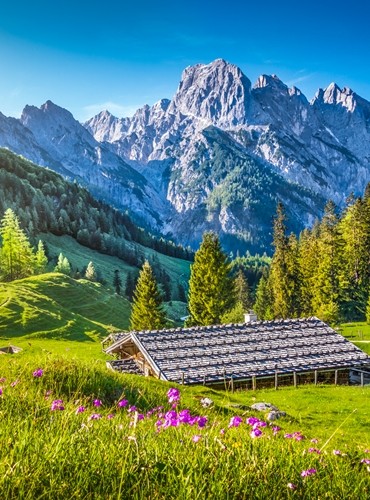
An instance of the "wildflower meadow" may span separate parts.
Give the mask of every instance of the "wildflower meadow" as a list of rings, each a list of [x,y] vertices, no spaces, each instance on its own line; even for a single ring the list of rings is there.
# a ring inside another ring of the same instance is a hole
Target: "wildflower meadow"
[[[202,388],[172,386],[162,382],[108,372],[105,368],[62,359],[46,360],[43,365],[33,365],[33,360],[22,364],[17,361],[1,365],[0,425],[2,445],[0,453],[0,483],[1,499],[127,498],[234,499],[301,498],[366,499],[370,497],[370,444],[368,430],[360,440],[351,435],[351,423],[342,425],[345,420],[356,419],[356,414],[338,420],[337,428],[326,432],[324,419],[318,434],[314,428],[291,416],[269,423],[264,413],[251,410],[249,404],[225,405],[228,395],[207,391],[216,401],[205,409],[201,403]],[[258,395],[250,392],[236,396],[251,403]],[[361,389],[367,398],[367,389]]]

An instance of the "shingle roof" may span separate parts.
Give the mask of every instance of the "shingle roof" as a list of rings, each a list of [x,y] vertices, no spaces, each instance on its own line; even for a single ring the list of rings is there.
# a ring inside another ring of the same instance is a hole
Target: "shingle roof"
[[[131,358],[128,359],[107,361],[106,363],[108,367],[114,370],[125,373],[138,374],[143,374],[142,370],[139,368],[135,361]]]
[[[236,379],[273,375],[277,369],[280,373],[303,372],[332,368],[342,368],[370,364],[370,357],[316,317],[307,319],[255,322],[244,324],[222,325],[153,331],[131,332],[127,337],[117,341],[115,347],[128,340],[135,342],[140,350],[154,365],[155,371],[167,380],[181,382],[184,377],[185,384],[203,383],[206,377],[206,383],[216,382],[232,376]]]

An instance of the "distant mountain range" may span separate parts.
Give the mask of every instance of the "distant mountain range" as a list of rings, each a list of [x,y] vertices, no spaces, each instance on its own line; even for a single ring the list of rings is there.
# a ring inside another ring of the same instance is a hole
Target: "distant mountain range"
[[[278,199],[286,206],[292,229],[297,231],[320,215],[327,200],[332,199],[341,206],[350,193],[361,194],[370,178],[370,103],[348,88],[341,89],[333,82],[325,90],[319,89],[310,103],[297,87],[290,88],[275,76],[260,75],[254,86],[238,67],[219,59],[207,65],[200,64],[185,68],[177,91],[172,100],[163,99],[152,106],[144,106],[130,118],[116,118],[107,111],[103,111],[82,125],[66,110],[48,101],[39,108],[26,106],[20,119],[8,118],[0,113],[0,144],[89,188],[93,194],[121,209],[128,210],[140,222],[155,231],[172,237],[184,244],[197,245],[204,230],[219,231],[226,249],[253,250],[267,249],[271,241],[271,223]]]

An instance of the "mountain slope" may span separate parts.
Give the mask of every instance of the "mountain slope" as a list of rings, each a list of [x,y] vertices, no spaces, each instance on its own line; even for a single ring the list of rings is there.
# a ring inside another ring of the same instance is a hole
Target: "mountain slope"
[[[311,104],[296,87],[289,88],[275,75],[262,75],[253,86],[239,68],[222,60],[217,60],[207,65],[201,64],[185,69],[177,91],[172,101],[144,107],[131,118],[118,119],[104,111],[84,124],[97,140],[106,141],[117,154],[132,161],[132,165],[145,176],[157,179],[173,209],[165,227],[182,241],[196,244],[204,227],[220,231],[225,240],[239,240],[264,246],[269,242],[264,233],[270,230],[272,217],[278,200],[284,201],[293,218],[292,225],[296,230],[309,223],[321,213],[326,200],[331,199],[342,205],[349,192],[362,193],[370,174],[370,104],[350,90],[331,85],[325,91],[319,90]],[[227,194],[218,213],[209,209],[220,196],[220,191]],[[265,207],[258,218],[247,208],[251,205]],[[227,160],[214,153],[215,149],[228,151]],[[250,168],[238,170],[247,157]]]
[[[254,86],[239,68],[221,59],[208,64],[199,64],[185,69],[173,100],[163,99],[152,106],[144,106],[130,118],[117,118],[104,110],[82,126],[65,110],[48,101],[41,107],[26,106],[20,121],[0,116],[0,143],[17,151],[89,187],[94,194],[120,208],[128,208],[135,217],[153,230],[196,246],[204,229],[218,230],[228,249],[265,249],[270,240],[266,233],[270,232],[277,201],[284,201],[292,218],[292,228],[298,230],[321,214],[326,200],[331,199],[342,206],[350,192],[361,195],[370,176],[370,103],[348,88],[340,89],[335,83],[319,91],[310,103],[297,87],[290,88],[275,75],[261,75]],[[263,210],[252,211],[251,207],[263,207]]]

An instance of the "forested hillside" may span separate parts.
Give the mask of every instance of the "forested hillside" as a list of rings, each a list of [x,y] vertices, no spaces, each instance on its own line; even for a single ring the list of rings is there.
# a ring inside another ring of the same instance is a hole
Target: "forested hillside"
[[[7,208],[12,208],[17,215],[22,227],[30,238],[41,232],[50,232],[56,235],[70,235],[81,244],[110,255],[117,256],[129,263],[136,266],[141,266],[143,259],[135,246],[131,242],[137,243],[167,255],[183,259],[192,260],[192,251],[163,239],[154,237],[144,230],[135,225],[127,214],[119,212],[108,205],[97,200],[85,189],[81,188],[78,184],[66,181],[59,175],[45,168],[40,167],[5,149],[0,149],[0,215],[2,216]]]

